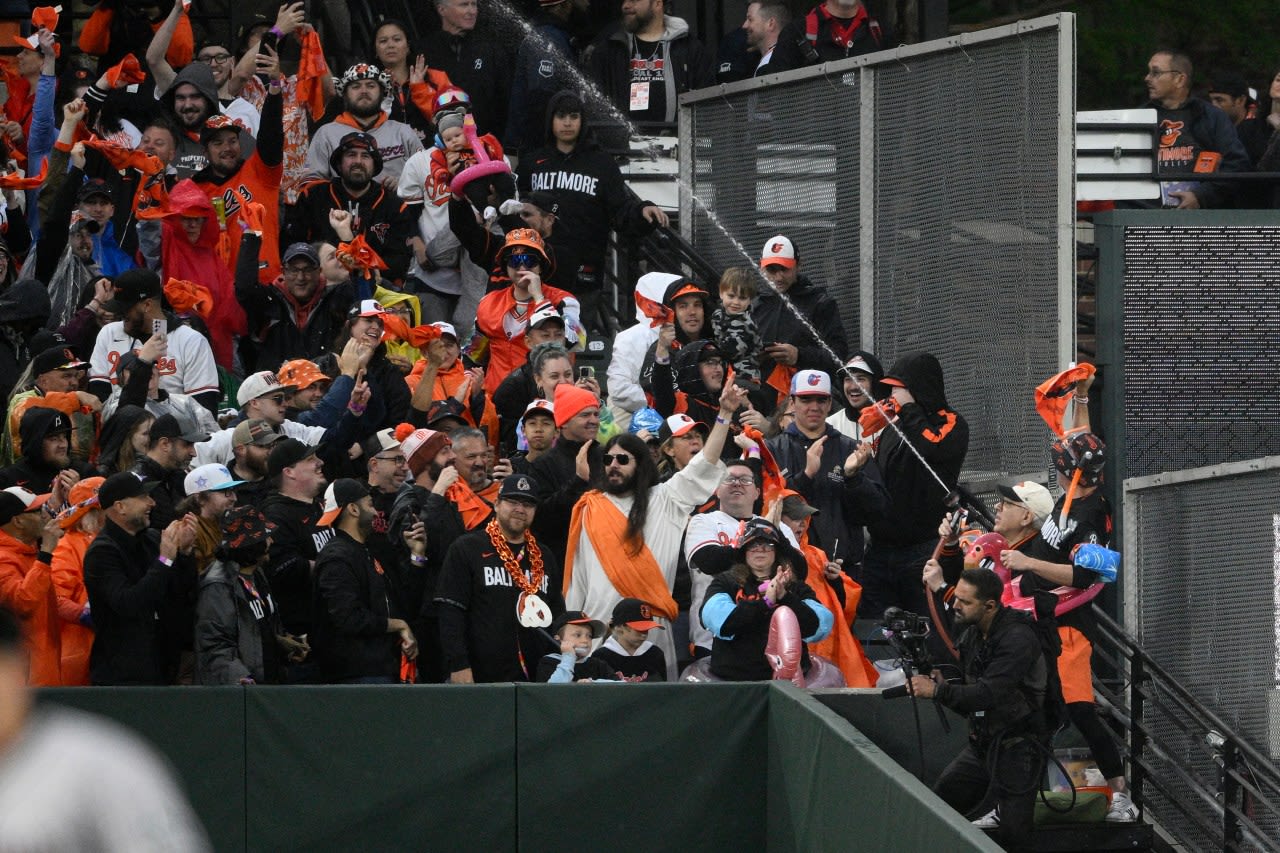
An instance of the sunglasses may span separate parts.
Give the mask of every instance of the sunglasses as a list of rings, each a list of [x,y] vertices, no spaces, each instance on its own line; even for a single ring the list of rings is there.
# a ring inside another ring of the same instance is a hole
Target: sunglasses
[[[604,453],[602,457],[606,466],[615,462],[621,466],[625,466],[629,464],[633,457],[628,453]]]
[[[274,394],[264,398],[277,404],[283,404],[285,401],[285,395],[281,393],[282,394]]]
[[[515,269],[532,269],[539,268],[541,259],[536,254],[525,252],[513,252],[507,256],[506,265]]]

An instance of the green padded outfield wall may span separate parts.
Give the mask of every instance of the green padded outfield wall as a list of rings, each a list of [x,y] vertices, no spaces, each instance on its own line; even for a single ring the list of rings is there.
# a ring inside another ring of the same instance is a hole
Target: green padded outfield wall
[[[699,685],[493,685],[487,686],[62,689],[40,691],[39,698],[101,713],[137,730],[167,756],[182,779],[218,851],[363,850],[480,851],[484,853],[639,848],[649,851],[944,851],[998,850],[838,715],[789,685],[763,683]]]

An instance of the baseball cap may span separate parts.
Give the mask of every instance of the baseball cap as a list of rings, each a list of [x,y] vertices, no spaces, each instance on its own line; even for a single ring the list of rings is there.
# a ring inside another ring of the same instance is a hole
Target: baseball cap
[[[225,465],[218,463],[211,463],[200,466],[188,473],[184,481],[184,489],[188,496],[207,491],[221,491],[241,485],[246,481],[236,480]]]
[[[264,419],[249,419],[240,422],[233,430],[232,441],[233,448],[252,444],[263,447],[270,447],[287,437],[276,431],[269,422]]]
[[[797,262],[794,245],[790,239],[783,235],[777,235],[767,240],[762,250],[760,264],[762,268],[771,265],[778,265],[789,268],[794,268]]]
[[[812,506],[799,494],[790,494],[785,496],[783,500],[782,511],[782,515],[795,519],[802,519],[819,513],[820,510]]]
[[[223,526],[223,540],[227,546],[233,549],[245,548],[265,541],[276,528],[255,506],[246,505],[234,507],[225,514]]]
[[[614,627],[624,624],[638,631],[648,631],[656,628],[665,630],[665,627],[653,620],[652,609],[648,603],[636,598],[623,598],[615,607],[613,611],[610,624]]]
[[[845,369],[860,372],[871,376],[875,376],[876,372],[862,355],[855,355],[843,364]]]
[[[285,250],[282,256],[281,264],[287,264],[292,260],[299,257],[304,257],[317,267],[322,263],[318,253],[309,243],[301,242],[296,242],[289,245]]]
[[[345,506],[358,501],[369,494],[368,487],[357,480],[349,478],[340,478],[328,486],[325,492],[323,508],[323,514],[317,522],[317,526],[331,526]]]
[[[348,318],[365,317],[383,317],[388,313],[378,300],[370,299],[362,300],[348,311]]]
[[[282,382],[284,387],[291,387],[300,391],[309,387],[316,382],[325,382],[330,381],[330,377],[321,371],[312,361],[305,359],[296,359],[285,362],[276,373],[277,381]]]
[[[155,420],[149,429],[149,436],[152,441],[162,438],[178,439],[194,443],[198,443],[208,441],[210,437],[209,433],[200,428],[198,424],[184,415],[170,413],[166,413]]]
[[[530,477],[524,474],[516,473],[503,478],[497,498],[523,501],[527,503],[537,504],[538,500],[536,482]]]
[[[459,338],[456,329],[451,323],[440,321],[429,324],[432,326],[440,330],[442,336],[447,335],[452,336],[456,342]]]
[[[58,523],[64,529],[69,530],[73,527],[91,510],[98,507],[98,491],[106,478],[98,476],[85,478],[77,482],[68,493],[67,504],[58,515]]]
[[[659,430],[659,439],[664,442],[671,438],[682,436],[693,430],[701,430],[704,440],[709,434],[709,430],[706,425],[695,420],[686,414],[680,413],[672,415],[665,419]]]
[[[287,468],[293,467],[306,459],[315,455],[317,451],[315,447],[307,445],[297,439],[287,438],[273,446],[268,456],[268,476],[275,477]]]
[[[546,213],[554,215],[558,215],[560,204],[558,198],[555,193],[544,190],[537,190],[529,193],[523,196],[522,201],[533,205]]]
[[[1004,500],[1026,508],[1032,512],[1037,524],[1042,523],[1049,517],[1053,509],[1054,501],[1048,489],[1037,483],[1029,481],[1024,481],[1010,485],[999,485],[996,489]]]
[[[106,181],[100,178],[92,178],[85,181],[77,191],[75,199],[76,203],[78,204],[94,196],[104,196],[108,201],[112,200],[111,190]]]
[[[38,376],[49,371],[65,369],[82,369],[88,367],[88,363],[79,359],[68,347],[53,347],[45,350],[35,357],[32,364],[31,376]]]
[[[566,624],[581,624],[590,626],[593,640],[604,636],[605,628],[603,623],[598,620],[594,620],[582,611],[565,611],[555,618],[548,630],[554,637]]]
[[[531,414],[538,413],[544,414],[550,417],[554,420],[555,416],[554,405],[551,401],[543,398],[536,398],[528,404],[520,420],[522,424]]]
[[[452,397],[447,399],[433,401],[428,410],[427,417],[427,425],[433,428],[442,421],[449,419],[453,419],[465,425],[466,421],[462,403]]]
[[[107,478],[99,489],[98,495],[99,505],[105,510],[121,500],[148,494],[160,484],[159,480],[144,480],[132,472],[121,472]]]
[[[395,428],[389,427],[377,431],[364,442],[363,446],[367,455],[371,457],[379,453],[394,449],[397,450],[401,449],[401,442],[395,436]]]
[[[237,392],[237,404],[242,407],[250,401],[274,392],[285,392],[297,390],[295,386],[281,384],[276,373],[271,371],[261,371],[251,375],[244,380]]]
[[[5,488],[0,494],[0,524],[7,523],[17,516],[28,512],[32,512],[41,508],[49,498],[50,494],[37,495],[29,490],[18,486]]]
[[[68,228],[68,233],[73,234],[80,230],[85,230],[92,234],[97,234],[102,229],[97,221],[83,215],[78,209],[72,212]]]
[[[159,298],[162,292],[162,288],[159,276],[153,270],[143,268],[127,270],[118,275],[112,280],[113,297],[102,304],[102,308],[118,316],[122,316],[136,303],[149,299]]]
[[[800,370],[793,376],[790,388],[790,394],[794,396],[832,396],[831,381],[827,373],[822,370]]]
[[[560,312],[551,304],[547,304],[537,310],[529,317],[528,326],[529,329],[534,329],[547,322],[552,321],[559,322],[563,327],[564,323],[564,319]]]
[[[35,425],[44,420],[42,436],[47,437],[73,431],[70,418],[63,412],[41,406],[33,406],[23,413],[20,424],[20,433],[35,428],[39,434],[40,429]]]

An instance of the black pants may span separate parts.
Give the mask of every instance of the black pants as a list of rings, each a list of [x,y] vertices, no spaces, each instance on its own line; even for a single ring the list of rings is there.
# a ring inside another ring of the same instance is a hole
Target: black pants
[[[928,541],[901,547],[886,546],[873,541],[864,556],[860,581],[863,588],[858,611],[859,618],[880,620],[886,608],[894,606],[922,615],[927,614],[927,604],[924,594],[922,580],[923,566],[931,556],[937,541]]]
[[[934,786],[934,792],[951,806],[970,819],[980,818],[994,807],[999,809],[1000,819],[999,837],[1003,843],[1019,843],[1026,840],[1032,829],[1035,799],[1043,768],[1039,749],[1035,743],[1024,738],[1010,738],[999,749],[994,768],[997,786],[992,786],[990,757],[970,743],[945,769]]]

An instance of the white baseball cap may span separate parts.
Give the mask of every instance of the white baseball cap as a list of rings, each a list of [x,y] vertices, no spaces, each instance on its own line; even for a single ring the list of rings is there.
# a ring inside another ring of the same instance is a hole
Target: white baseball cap
[[[832,390],[830,376],[822,370],[799,370],[792,378],[790,389],[790,394],[794,396],[832,396]]]
[[[211,463],[200,466],[188,473],[184,481],[184,489],[188,496],[201,492],[226,490],[243,484],[245,481],[236,480],[225,465],[217,463]]]
[[[528,404],[520,420],[522,423],[533,413],[542,413],[554,418],[554,404],[549,400],[542,398],[537,398]]]
[[[432,326],[440,330],[441,335],[448,335],[453,337],[456,342],[459,338],[455,328],[451,323],[440,321],[429,324]]]
[[[237,390],[237,401],[240,406],[244,406],[250,401],[277,391],[294,391],[297,387],[290,385],[282,385],[279,381],[276,373],[272,371],[261,371],[248,376]]]
[[[1054,505],[1054,501],[1050,492],[1042,485],[1029,481],[1023,481],[1010,486],[1001,485],[997,487],[998,492],[1004,500],[1024,507],[1031,511],[1037,524],[1041,524],[1051,515]]]
[[[794,268],[797,263],[795,248],[791,240],[783,235],[777,235],[767,240],[762,250],[760,264],[761,268],[773,265],[778,265],[789,268]]]

